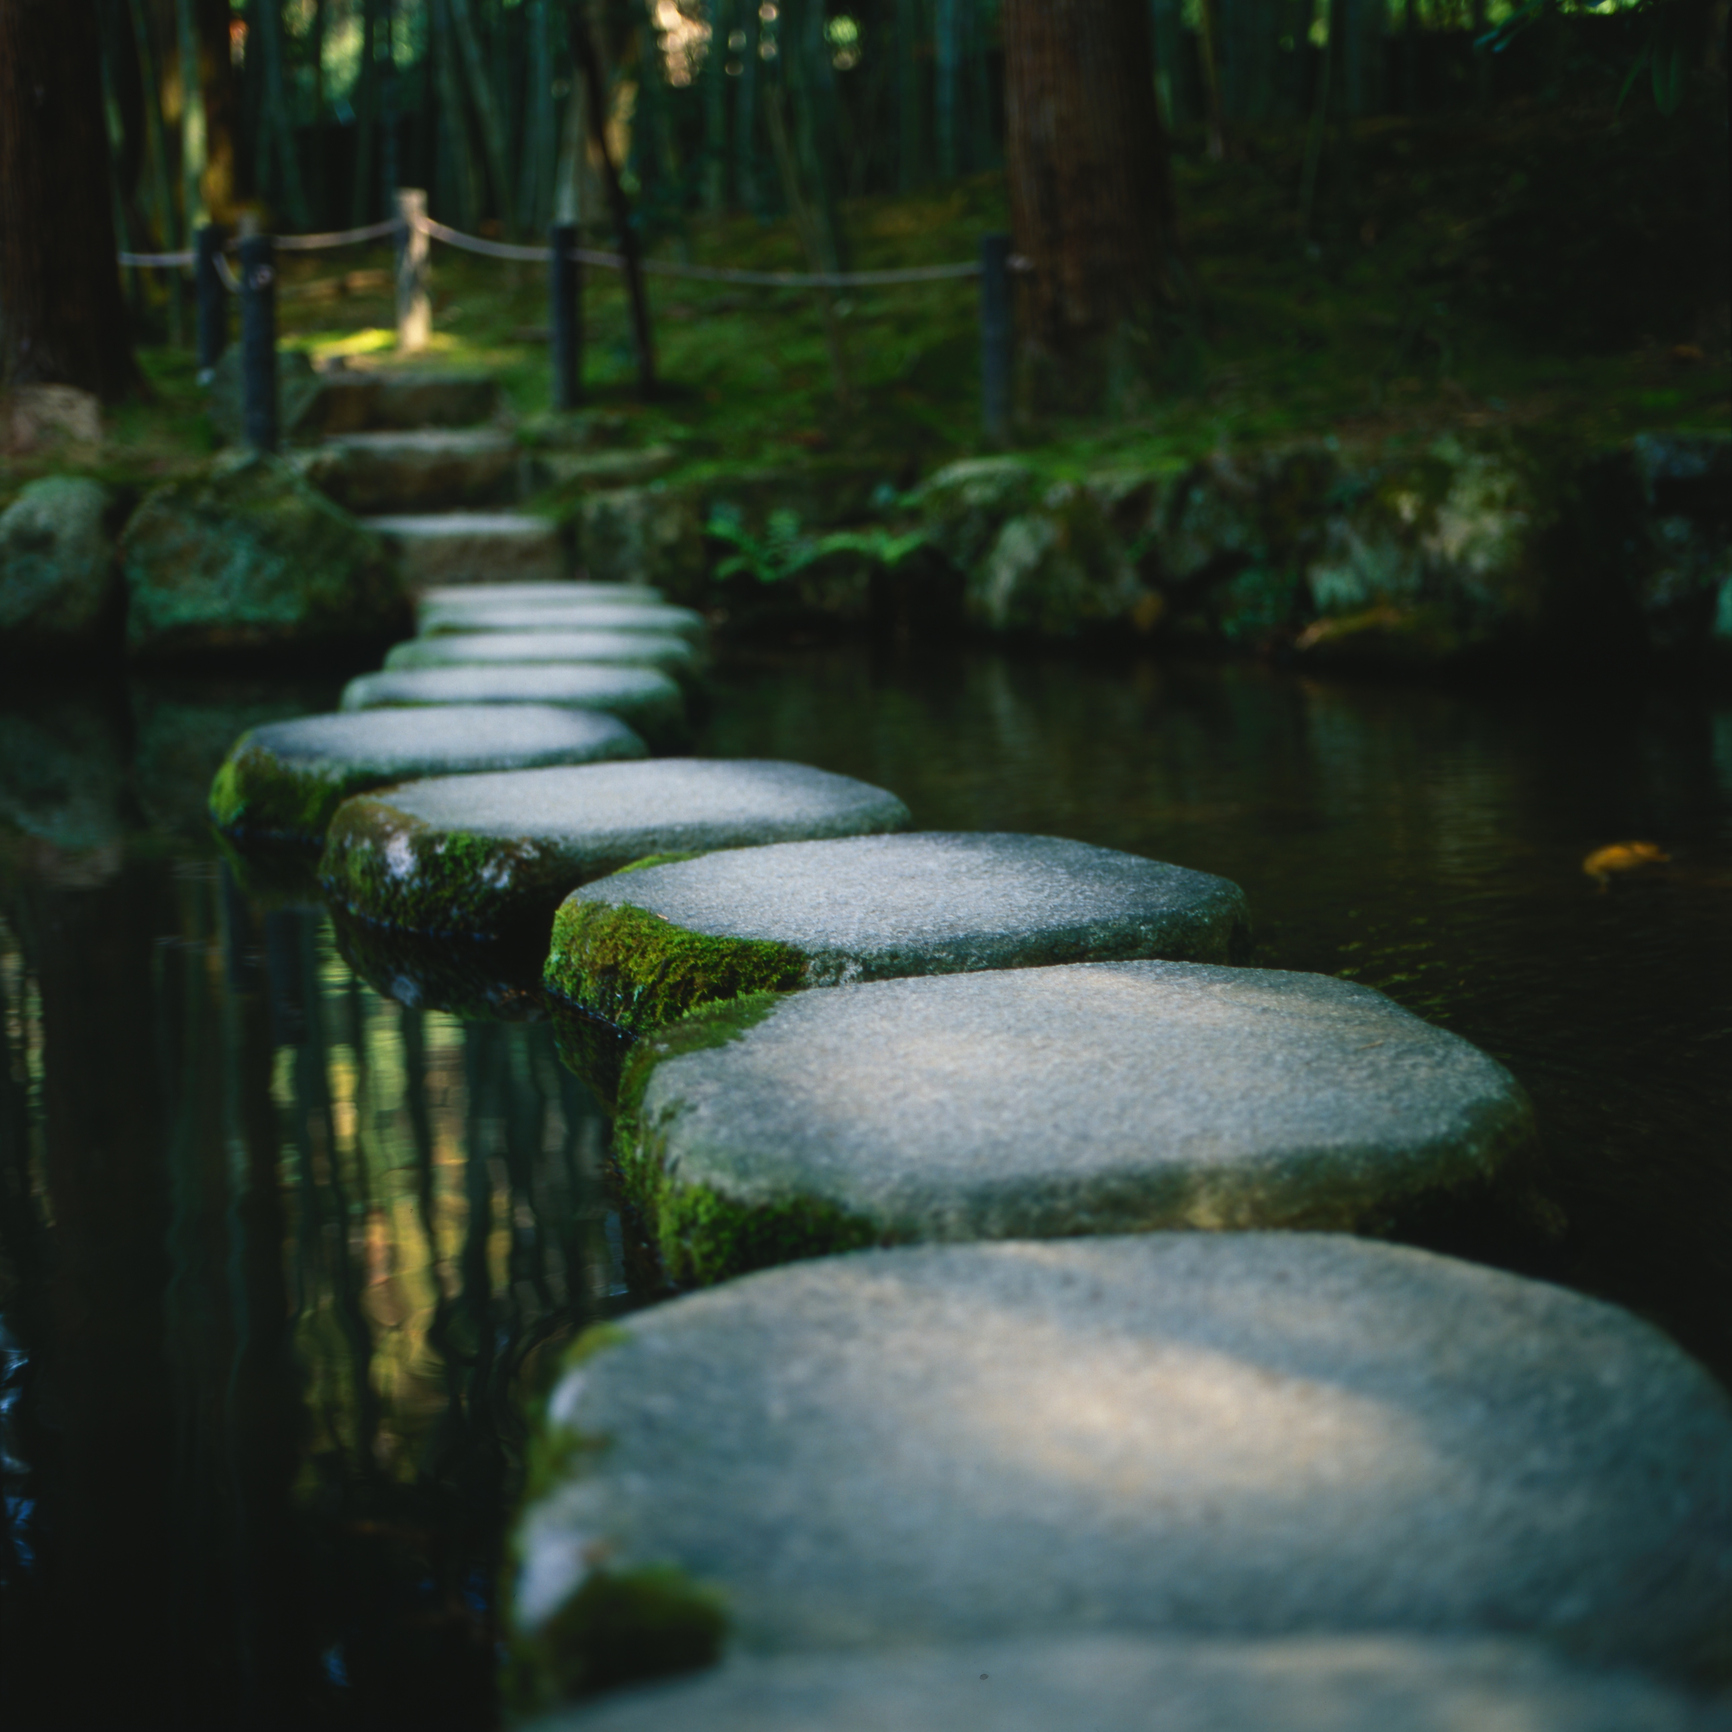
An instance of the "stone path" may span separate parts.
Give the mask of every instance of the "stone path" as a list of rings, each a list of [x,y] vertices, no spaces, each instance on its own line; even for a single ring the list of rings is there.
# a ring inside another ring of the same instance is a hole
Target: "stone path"
[[[520,451],[510,433],[492,426],[358,432],[328,438],[304,460],[309,479],[345,507],[358,513],[439,511],[495,505],[515,496]]]
[[[677,750],[690,743],[685,701],[678,684],[650,667],[567,664],[503,664],[456,666],[382,672],[360,676],[348,684],[341,699],[342,711],[362,711],[385,707],[534,704],[607,712],[627,723],[657,751]]]
[[[427,710],[376,709],[301,718],[254,728],[237,741],[215,779],[210,800],[211,817],[220,829],[243,837],[321,841],[333,811],[350,795],[414,778],[645,757],[645,742],[623,722],[608,713],[527,705],[455,705]]]
[[[1094,959],[1155,956],[1204,961],[1241,960],[1249,950],[1249,916],[1243,893],[1227,880],[1111,850],[1039,836],[929,833],[788,844],[713,854],[594,883],[573,893],[560,910],[548,965],[548,984],[576,1004],[641,1033],[710,1000],[735,995],[744,981],[789,988]]]
[[[1561,1289],[1420,1251],[1331,1235],[1182,1233],[1044,1244],[973,1245],[872,1252],[781,1268],[629,1316],[580,1352],[549,1398],[542,1459],[569,1463],[528,1505],[518,1530],[517,1629],[556,1647],[580,1610],[628,1592],[637,1572],[660,1566],[666,1598],[720,1595],[736,1652],[781,1654],[1113,1630],[1206,1635],[1529,1633],[1607,1661],[1690,1668],[1723,1651],[1732,1600],[1732,1401],[1682,1350],[1627,1313]]]
[[[1503,1068],[1464,1041],[1420,1021],[1374,990],[1324,976],[1140,960],[896,980],[720,1007],[638,1047],[623,1092],[620,1158],[630,1193],[652,1227],[677,1281],[711,1281],[782,1258],[873,1243],[1055,1237],[1164,1228],[1304,1227],[1385,1233],[1411,1224],[1452,1192],[1476,1193],[1533,1139],[1528,1097]]]
[[[899,829],[910,819],[900,799],[867,784],[797,764],[768,761],[661,760],[430,779],[345,802],[331,822],[321,873],[332,894],[357,916],[415,932],[497,936],[536,920],[544,937],[559,901],[577,885],[653,854]]]
[[[478,632],[418,638],[394,646],[384,659],[387,671],[449,666],[550,663],[648,666],[682,679],[696,679],[697,665],[692,645],[685,639],[647,630],[562,630]]]
[[[580,580],[435,586],[421,592],[419,616],[423,621],[434,611],[452,618],[465,612],[484,613],[499,607],[544,603],[553,607],[563,607],[587,601],[662,603],[665,599],[662,591],[648,584],[599,582]]]
[[[1666,1688],[1639,1673],[1567,1667],[1534,1644],[1489,1638],[1303,1637],[1258,1641],[1096,1635],[993,1642],[868,1654],[838,1653],[736,1658],[713,1673],[627,1691],[529,1723],[528,1732],[1637,1732],[1732,1732],[1732,1711]]]

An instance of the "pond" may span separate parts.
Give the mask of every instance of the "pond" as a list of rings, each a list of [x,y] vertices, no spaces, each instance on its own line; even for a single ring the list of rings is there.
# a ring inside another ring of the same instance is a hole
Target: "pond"
[[[330,686],[163,686],[8,694],[0,714],[0,1153],[6,1522],[0,1687],[12,1726],[486,1728],[498,1719],[496,1589],[523,1464],[526,1402],[575,1328],[641,1301],[601,1168],[608,1121],[558,1059],[546,1024],[469,1022],[385,999],[352,973],[317,906],[247,895],[201,825],[202,792],[234,733],[252,721],[330,704]],[[1261,965],[1337,973],[1376,987],[1503,1059],[1535,1096],[1546,1144],[1539,1178],[1497,1219],[1447,1248],[1606,1295],[1647,1315],[1732,1383],[1732,701],[1702,692],[1627,684],[1469,691],[1322,683],[1247,666],[1110,665],[973,652],[933,659],[855,648],[758,654],[723,666],[702,747],[708,754],[793,757],[895,789],[923,828],[1027,830],[1132,850],[1230,876],[1250,894]],[[1594,877],[1582,866],[1595,849],[1652,840],[1670,857]]]

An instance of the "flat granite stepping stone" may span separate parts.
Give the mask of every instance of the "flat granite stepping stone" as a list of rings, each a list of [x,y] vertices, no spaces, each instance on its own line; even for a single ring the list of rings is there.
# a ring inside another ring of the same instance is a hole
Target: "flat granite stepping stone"
[[[533,605],[540,603],[559,608],[586,601],[617,603],[661,603],[666,599],[662,590],[647,584],[599,582],[582,579],[536,581],[446,585],[429,588],[421,592],[420,609],[457,611],[466,606]]]
[[[398,550],[404,576],[415,590],[456,583],[483,585],[518,580],[556,581],[568,576],[568,559],[563,532],[554,520],[525,513],[448,511],[431,513],[396,513],[364,517],[366,525],[387,538]]]
[[[798,838],[860,834],[901,828],[910,820],[907,808],[894,795],[865,783],[795,763],[759,760],[666,759],[633,764],[603,764],[424,780],[346,802],[332,819],[320,875],[328,890],[356,916],[412,931],[494,938],[536,929],[544,945],[556,906],[575,886],[656,853],[750,846]]]
[[[423,602],[417,611],[418,636],[424,638],[455,634],[561,631],[598,631],[676,636],[701,645],[708,633],[702,614],[661,603],[632,600],[581,598],[557,603],[545,600],[465,602],[433,605]]]
[[[210,816],[221,830],[251,838],[321,842],[332,813],[349,795],[421,777],[647,757],[645,742],[615,715],[538,705],[455,705],[424,710],[378,709],[310,716],[254,728],[242,735],[217,773],[210,793]]]
[[[452,666],[549,664],[574,664],[651,667],[680,679],[696,678],[697,662],[692,645],[685,639],[661,633],[631,631],[546,629],[520,632],[474,632],[412,639],[395,645],[384,658],[386,671]]]
[[[621,1089],[620,1169],[677,1282],[710,1281],[771,1262],[874,1243],[1071,1236],[1168,1228],[1305,1227],[1400,1235],[1455,1195],[1473,1198],[1534,1139],[1531,1103],[1507,1070],[1462,1039],[1424,1023],[1375,990],[1320,975],[1141,960],[893,980],[711,1005],[637,1045]]]
[[[529,1501],[516,1533],[515,1633],[564,1674],[604,1639],[623,1649],[635,1607],[689,1631],[720,1609],[736,1652],[811,1652],[1117,1631],[1222,1636],[1487,1634],[1539,1636],[1602,1663],[1724,1669],[1732,1602],[1732,1400],[1681,1348],[1630,1313],[1560,1288],[1419,1250],[1333,1235],[1173,1233],[1062,1242],[906,1248],[796,1264],[630,1315],[580,1340],[550,1398],[538,1451],[544,1490]]]
[[[542,704],[610,713],[629,725],[656,751],[678,750],[690,742],[686,703],[679,686],[665,674],[647,667],[573,663],[473,665],[382,672],[360,676],[346,685],[339,707],[346,712],[405,706],[423,710],[433,706]]]
[[[798,843],[714,854],[642,870],[574,890],[557,915],[546,983],[573,1003],[638,1033],[665,1024],[697,1004],[757,989],[795,989],[905,976],[957,973],[1095,959],[1146,957],[1239,962],[1249,953],[1249,916],[1242,890],[1223,878],[1073,841],[1017,834],[908,834]]]
[[[1635,1671],[1570,1667],[1536,1643],[1491,1638],[1299,1637],[1254,1641],[1100,1634],[858,1653],[740,1656],[696,1677],[626,1690],[528,1722],[524,1732],[1629,1732],[1732,1732],[1732,1709],[1672,1689]]]

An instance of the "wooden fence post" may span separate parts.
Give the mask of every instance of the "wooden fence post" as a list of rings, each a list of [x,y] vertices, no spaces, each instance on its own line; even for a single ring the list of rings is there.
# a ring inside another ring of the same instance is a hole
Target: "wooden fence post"
[[[1010,271],[1011,236],[999,232],[982,236],[980,294],[983,429],[990,444],[1003,445],[1009,441],[1011,414],[1012,330]]]
[[[396,193],[398,214],[404,226],[398,235],[397,276],[397,348],[408,352],[426,348],[431,336],[429,237],[421,225],[426,213],[426,191],[400,188]]]
[[[572,223],[555,223],[549,230],[550,349],[552,369],[551,403],[554,411],[567,411],[576,408],[582,397],[582,265],[572,254],[579,243],[579,227]]]
[[[274,240],[269,236],[247,231],[253,223],[245,222],[240,247],[242,412],[243,435],[247,445],[260,452],[274,452],[278,446],[278,406],[277,395]]]
[[[197,305],[198,380],[208,386],[227,345],[228,335],[227,291],[218,272],[217,262],[223,243],[223,232],[213,223],[198,227],[196,241],[195,278]]]

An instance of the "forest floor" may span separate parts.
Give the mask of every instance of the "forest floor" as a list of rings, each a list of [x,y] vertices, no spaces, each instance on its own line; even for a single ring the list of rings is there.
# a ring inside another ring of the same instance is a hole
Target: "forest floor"
[[[1318,437],[1358,446],[1427,438],[1449,429],[1554,423],[1582,439],[1612,442],[1646,428],[1725,427],[1732,412],[1728,350],[1724,121],[1716,161],[1712,117],[1587,114],[1530,104],[1492,116],[1373,120],[1329,137],[1308,239],[1298,232],[1303,139],[1293,132],[1249,140],[1234,161],[1209,163],[1194,140],[1179,140],[1174,173],[1192,303],[1171,320],[1161,381],[1144,412],[1111,420],[1051,422],[1019,438],[1056,472],[1183,461],[1206,451]],[[617,273],[591,269],[585,282],[585,388],[593,405],[623,415],[631,443],[674,442],[694,465],[784,463],[804,453],[893,455],[908,476],[980,450],[977,287],[970,279],[852,291],[839,304],[854,403],[838,403],[817,299],[811,292],[649,279],[661,390],[653,403],[638,402],[624,295]],[[497,374],[520,415],[548,406],[545,285],[540,267],[506,265],[434,247],[434,344],[420,357],[395,357],[387,249],[285,257],[279,339],[324,364],[481,368]],[[989,174],[932,193],[852,201],[842,208],[851,268],[874,269],[971,259],[983,233],[1008,227],[1003,177]],[[140,350],[155,400],[116,411],[104,447],[75,466],[136,485],[189,466],[212,446],[190,352],[164,344]],[[761,270],[807,268],[789,222],[692,219],[686,235],[661,238],[656,256]],[[15,481],[66,463],[46,453],[14,463]]]

